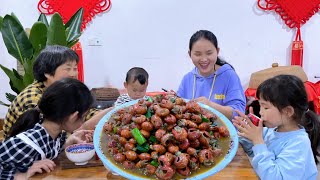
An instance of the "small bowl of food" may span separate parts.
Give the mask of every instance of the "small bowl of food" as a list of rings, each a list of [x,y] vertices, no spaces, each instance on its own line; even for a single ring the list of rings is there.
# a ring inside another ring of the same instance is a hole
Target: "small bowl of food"
[[[236,129],[226,117],[214,109],[206,105],[194,101],[190,101],[177,97],[159,95],[147,100],[137,100],[126,103],[113,109],[100,120],[94,132],[94,144],[97,154],[107,169],[124,177],[132,180],[151,179],[176,179],[199,180],[211,176],[225,168],[231,161],[235,155],[238,148],[238,135]]]
[[[76,164],[74,165],[83,165],[87,164],[90,159],[92,159],[95,153],[94,145],[91,143],[83,143],[79,144],[76,144],[68,146],[65,150],[65,153],[68,159],[73,162]]]

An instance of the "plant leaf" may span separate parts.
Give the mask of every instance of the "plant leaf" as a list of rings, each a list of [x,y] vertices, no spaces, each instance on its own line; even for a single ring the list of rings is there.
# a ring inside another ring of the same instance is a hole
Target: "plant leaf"
[[[0,32],[2,27],[3,21],[3,17],[0,16]]]
[[[67,42],[69,43],[76,40],[77,39],[81,36],[81,27],[83,16],[83,12],[84,12],[83,8],[80,8],[70,19],[66,24],[65,27],[67,30],[68,28],[67,33]]]
[[[33,83],[34,79],[34,78],[33,74],[27,73],[25,73],[23,77],[23,82],[25,86],[25,87],[32,83]]]
[[[48,30],[47,45],[59,45],[66,46],[67,44],[66,38],[65,29],[61,16],[57,13],[56,13],[52,16]]]
[[[67,47],[71,48],[72,47],[80,40],[78,39],[76,40],[71,42],[67,44]]]
[[[14,57],[22,64],[24,59],[31,59],[33,54],[33,49],[32,45],[29,40],[26,33],[20,23],[15,16],[6,15],[3,19],[3,23],[2,28],[1,30],[4,42],[7,48],[9,54],[10,54]]]
[[[41,50],[46,46],[47,36],[47,32],[48,30],[46,26],[43,22],[37,22],[35,23],[34,23],[31,29],[29,39],[32,45],[34,50],[34,55],[32,55],[37,57]]]
[[[38,19],[38,21],[39,21],[45,24],[48,29],[49,25],[49,24],[45,14],[41,13]]]
[[[23,27],[21,23],[14,13],[11,13],[11,17],[15,19],[15,21],[17,21],[21,27]]]
[[[7,100],[11,102],[16,98],[16,95],[14,95],[10,93],[5,93],[6,97]]]
[[[9,84],[12,90],[18,94],[21,92],[22,91],[20,91],[15,87],[14,86],[11,80],[10,79]]]
[[[2,101],[0,101],[0,105],[3,105],[9,107],[10,105],[11,104],[7,104]]]
[[[20,92],[25,88],[24,84],[22,79],[20,75],[19,75],[20,77],[17,77],[15,73],[9,69],[5,67],[0,64],[0,68],[6,73],[10,80],[10,85],[14,87],[15,88]],[[15,90],[11,88],[11,89],[15,91]]]
[[[18,79],[22,79],[22,76],[18,73],[16,69],[12,69],[14,74]]]
[[[29,61],[26,61],[23,65],[25,72],[24,76],[23,77],[23,82],[25,87],[32,83],[34,81],[33,70],[33,64],[32,60],[27,60]]]

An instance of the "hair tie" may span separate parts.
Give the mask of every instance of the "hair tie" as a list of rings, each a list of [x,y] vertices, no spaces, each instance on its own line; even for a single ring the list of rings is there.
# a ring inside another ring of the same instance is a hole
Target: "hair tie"
[[[37,105],[34,109],[38,112],[41,113],[41,111]]]

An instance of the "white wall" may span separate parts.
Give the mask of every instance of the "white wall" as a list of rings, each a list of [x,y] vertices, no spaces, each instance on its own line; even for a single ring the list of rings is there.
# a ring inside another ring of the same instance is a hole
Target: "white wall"
[[[162,88],[171,89],[177,89],[183,75],[192,69],[193,65],[187,54],[189,37],[196,31],[200,29],[208,29],[215,33],[218,39],[221,50],[220,55],[234,66],[241,79],[243,86],[247,87],[251,73],[263,69],[270,67],[273,62],[277,62],[281,65],[289,65],[290,59],[291,43],[295,35],[293,31],[285,27],[278,15],[264,12],[258,9],[255,1],[250,0],[234,1],[221,1],[203,0],[199,1],[185,0],[163,0],[159,1],[137,0],[118,0],[113,2],[112,7],[110,11],[99,15],[89,24],[81,37],[84,55],[85,82],[90,88],[110,85],[121,88],[128,69],[134,66],[144,67],[150,75],[149,91],[156,91]],[[320,39],[319,33],[320,29],[319,15],[315,14],[302,28],[302,37],[305,44],[304,51],[304,68],[308,75],[310,81],[316,81],[313,77],[316,73],[320,74],[318,70],[320,66],[320,51],[318,50]],[[0,16],[9,13],[14,12],[22,22],[25,27],[30,27],[38,17],[37,5],[38,1],[30,0],[24,0],[23,5],[19,5],[23,1],[13,0],[3,0],[0,6]],[[16,62],[8,54],[1,38],[0,39],[0,63],[13,68]],[[0,99],[4,101],[4,92],[10,91],[7,78],[1,70],[0,75]],[[89,46],[89,40],[98,39],[102,46]],[[0,107],[0,117],[4,117],[6,111],[5,107]]]

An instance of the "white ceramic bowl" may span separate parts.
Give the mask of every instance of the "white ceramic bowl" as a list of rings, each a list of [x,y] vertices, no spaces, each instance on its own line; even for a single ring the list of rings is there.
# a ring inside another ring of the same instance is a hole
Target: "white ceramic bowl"
[[[81,144],[76,144],[68,146],[65,150],[65,153],[68,159],[73,162],[77,165],[83,165],[87,164],[90,159],[94,156],[95,152],[94,145],[91,143],[83,143]]]

